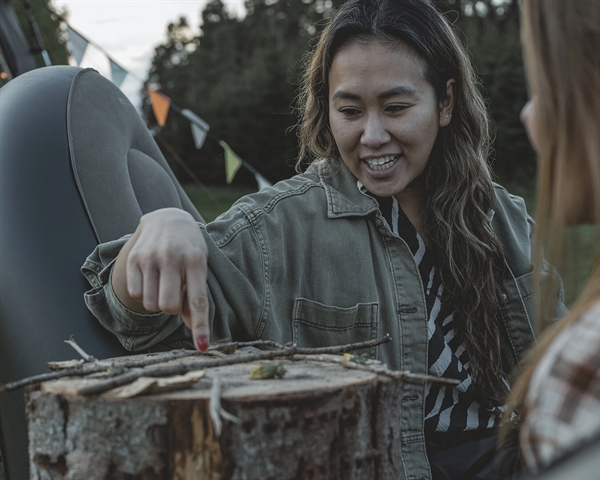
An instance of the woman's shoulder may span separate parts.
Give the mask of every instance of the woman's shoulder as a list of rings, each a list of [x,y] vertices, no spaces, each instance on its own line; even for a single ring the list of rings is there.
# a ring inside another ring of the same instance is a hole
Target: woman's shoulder
[[[571,409],[576,407],[574,400],[590,393],[594,396],[600,381],[600,301],[598,301],[561,331],[552,342],[533,373],[528,396],[530,402],[545,410],[546,414],[555,414],[560,417],[561,411],[552,412],[549,410],[563,408],[571,412],[573,419],[576,413]],[[595,403],[599,405],[600,399],[596,398]],[[578,392],[574,398],[574,392]]]
[[[594,334],[598,337],[600,337],[600,299],[595,304],[582,315],[579,322],[585,328],[590,327],[594,327]]]
[[[600,300],[558,334],[540,361],[533,373],[526,401],[527,415],[526,420],[521,430],[521,441],[526,462],[532,470],[549,465],[557,458],[580,443],[597,434],[600,429],[600,399],[598,393],[600,386],[600,367],[599,363],[600,341]]]
[[[225,224],[237,224],[241,222],[252,222],[264,216],[285,216],[285,214],[299,209],[306,210],[312,205],[317,208],[325,201],[325,196],[322,183],[317,169],[311,168],[305,172],[263,188],[258,191],[246,195],[240,198],[226,211],[209,224],[209,229],[213,230],[219,224],[221,229]]]
[[[495,214],[501,214],[508,216],[522,218],[528,218],[527,206],[523,198],[517,195],[512,194],[503,186],[497,183],[493,183],[495,195],[495,201],[494,210]]]
[[[289,200],[300,202],[306,201],[307,193],[318,195],[318,190],[322,190],[322,186],[318,174],[312,171],[297,174],[288,179],[282,180],[271,186],[266,187],[254,193],[249,194],[235,202],[233,206],[237,208],[241,206],[255,210],[264,210],[269,213],[282,202]],[[311,191],[316,188],[317,191]]]
[[[491,217],[491,221],[493,229],[500,239],[503,245],[507,259],[524,257],[525,267],[529,269],[530,263],[531,245],[530,240],[533,229],[533,221],[527,212],[527,208],[525,202],[522,197],[510,193],[502,186],[494,183],[495,201]]]
[[[557,337],[553,345],[548,352],[549,356],[560,357],[573,365],[582,364],[589,365],[589,361],[590,357],[598,357],[600,353],[600,301],[598,301],[582,314],[570,325],[563,330]]]
[[[233,204],[231,210],[240,210],[244,212],[254,212],[254,214],[271,213],[276,209],[293,209],[313,205],[319,209],[326,201],[327,191],[336,187],[332,185],[331,178],[339,175],[340,167],[336,159],[321,159],[314,162],[302,173],[297,174],[290,178],[279,181],[273,185],[242,197]]]

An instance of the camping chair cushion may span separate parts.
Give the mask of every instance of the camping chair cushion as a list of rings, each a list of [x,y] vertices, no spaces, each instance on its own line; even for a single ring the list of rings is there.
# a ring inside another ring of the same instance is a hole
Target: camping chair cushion
[[[33,70],[15,78],[0,89],[0,384],[48,371],[47,362],[77,358],[77,353],[63,342],[73,334],[81,347],[97,359],[127,354],[114,336],[105,330],[86,308],[83,293],[90,288],[79,269],[98,243],[118,238],[134,231],[142,214],[163,207],[178,207],[189,211],[198,221],[202,220],[173,174],[136,109],[115,85],[92,70],[63,66],[55,66]],[[10,480],[28,478],[27,438],[23,390],[0,395],[0,445]]]
[[[83,70],[75,77],[71,90],[67,114],[67,124],[73,169],[83,201],[98,240],[102,242],[116,239],[135,230],[141,216],[145,213],[164,207],[177,207],[189,211],[198,221],[202,219],[182,189],[162,155],[150,133],[139,117],[139,113],[119,89],[92,70]]]

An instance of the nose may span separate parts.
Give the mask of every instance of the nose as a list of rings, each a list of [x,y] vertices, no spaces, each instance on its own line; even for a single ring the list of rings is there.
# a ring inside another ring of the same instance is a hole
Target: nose
[[[537,151],[539,146],[538,143],[538,127],[536,117],[536,103],[537,101],[534,95],[528,102],[527,102],[521,111],[520,116],[521,121],[525,127],[528,137],[533,148]]]
[[[378,114],[370,114],[365,120],[364,128],[361,137],[361,143],[370,148],[375,149],[387,143],[391,140],[391,136],[386,127],[385,122]]]
[[[521,110],[520,115],[520,120],[523,125],[527,127],[530,121],[532,112],[533,102],[531,98],[523,107]]]

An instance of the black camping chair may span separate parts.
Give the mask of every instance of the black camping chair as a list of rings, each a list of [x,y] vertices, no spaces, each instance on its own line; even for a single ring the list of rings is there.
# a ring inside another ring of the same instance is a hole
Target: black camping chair
[[[100,359],[127,353],[113,336],[103,329],[85,307],[82,293],[90,288],[80,272],[80,266],[98,243],[118,238],[134,231],[142,214],[163,207],[177,207],[189,211],[198,221],[203,221],[176,179],[135,108],[116,86],[93,70],[74,67],[56,66],[34,70],[17,77],[0,89],[0,384],[48,371],[47,362],[76,358],[75,352],[63,342],[72,335],[83,348]],[[0,394],[0,444],[9,480],[29,479],[26,424],[23,391]]]

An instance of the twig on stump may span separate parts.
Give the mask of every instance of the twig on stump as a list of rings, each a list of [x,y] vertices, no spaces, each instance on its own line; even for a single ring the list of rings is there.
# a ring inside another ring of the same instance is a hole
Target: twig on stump
[[[193,350],[175,350],[169,355],[152,354],[151,356],[136,360],[110,363],[106,362],[92,362],[82,363],[76,366],[52,372],[36,375],[2,385],[0,385],[0,393],[14,391],[29,385],[71,376],[73,377],[90,375],[91,374],[104,372],[113,365],[123,368],[132,368],[143,367],[178,359],[194,356],[202,356],[206,353]],[[239,348],[250,347],[259,347],[266,346],[281,349],[286,347],[270,340],[257,340],[246,342],[231,342],[211,345],[208,351],[223,351],[231,353]],[[71,339],[64,341],[75,348],[70,342],[74,340],[72,336]],[[82,349],[82,352],[90,358],[95,358],[86,354]]]
[[[133,381],[140,376],[146,376],[153,377],[158,376],[181,375],[193,370],[209,368],[279,358],[288,358],[296,354],[304,354],[309,355],[316,354],[341,353],[358,350],[375,346],[392,341],[388,333],[384,338],[363,342],[338,346],[314,348],[299,348],[295,345],[274,351],[267,351],[249,355],[231,357],[212,360],[195,361],[187,364],[178,364],[161,366],[150,368],[133,370],[106,380],[102,380],[92,385],[79,389],[78,393],[85,396],[100,394],[111,389]]]
[[[74,339],[74,335],[71,335],[69,339],[70,340],[64,340],[64,342],[71,346],[86,362],[90,362],[91,363],[96,362],[96,358],[88,354],[76,343]]]
[[[416,382],[426,381],[450,385],[458,385],[460,380],[429,375],[415,374],[408,371],[404,371],[390,370],[386,365],[365,365],[357,363],[339,356],[321,355],[294,355],[289,359],[296,361],[316,360],[322,362],[339,364],[345,368],[357,370],[366,371],[396,379],[402,379],[409,382],[411,381]]]

